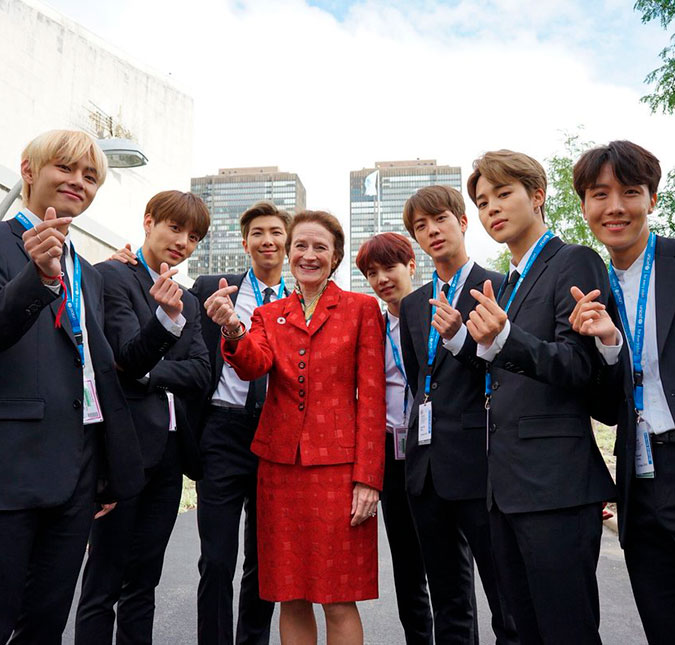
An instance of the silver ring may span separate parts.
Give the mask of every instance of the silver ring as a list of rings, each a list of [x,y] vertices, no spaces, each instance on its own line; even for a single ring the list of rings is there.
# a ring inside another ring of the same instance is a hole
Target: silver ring
[[[43,241],[39,234],[39,233],[36,227],[35,231],[35,235],[37,238],[39,242],[41,242]]]
[[[53,259],[55,257],[57,256],[52,256],[51,252],[52,248],[51,246],[47,251],[48,256]]]
[[[370,512],[369,515],[371,517],[375,517],[377,516],[377,512],[373,511],[375,512]]]

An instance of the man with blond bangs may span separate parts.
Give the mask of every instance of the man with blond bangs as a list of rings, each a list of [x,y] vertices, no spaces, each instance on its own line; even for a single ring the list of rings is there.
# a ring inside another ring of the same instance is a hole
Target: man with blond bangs
[[[21,154],[24,208],[12,219],[0,223],[0,371],[5,375],[0,383],[0,601],[0,643],[58,644],[65,627],[92,520],[113,510],[115,501],[135,494],[142,487],[143,477],[138,441],[116,374],[112,351],[103,333],[103,288],[101,277],[74,249],[68,230],[70,223],[90,205],[105,178],[107,165],[102,151],[89,136],[79,131],[50,131],[34,139]],[[96,514],[96,501],[102,505]]]
[[[542,165],[528,155],[500,149],[475,160],[467,191],[476,205],[483,226],[495,241],[507,244],[512,257],[508,277],[499,286],[487,280],[481,289],[471,290],[479,305],[470,315],[466,328],[478,347],[469,359],[481,358],[487,366],[485,385],[488,438],[488,504],[497,570],[523,645],[599,644],[599,604],[596,574],[602,531],[602,502],[615,497],[614,485],[595,442],[591,425],[589,389],[601,364],[593,340],[573,330],[569,318],[576,304],[570,290],[575,284],[585,293],[599,287],[599,300],[606,303],[610,293],[607,272],[600,256],[590,248],[565,244],[547,229],[544,219],[546,176]]]

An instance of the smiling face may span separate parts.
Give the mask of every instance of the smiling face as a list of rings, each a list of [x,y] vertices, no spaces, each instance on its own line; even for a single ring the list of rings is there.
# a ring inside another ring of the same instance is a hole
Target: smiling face
[[[149,266],[158,273],[162,262],[166,262],[170,268],[178,264],[191,256],[200,240],[199,234],[186,225],[180,224],[170,218],[156,222],[150,214],[146,214],[144,221],[144,228],[146,232],[146,237],[143,247],[143,254]]]
[[[542,228],[543,222],[540,209],[544,202],[545,194],[542,188],[533,189],[531,196],[520,181],[515,180],[511,183],[500,185],[495,185],[489,182],[484,176],[479,176],[476,185],[476,203],[481,222],[488,233],[495,241],[511,245],[520,240],[530,237],[530,230]]]
[[[455,258],[465,253],[464,240],[463,234],[466,230],[468,221],[465,214],[458,219],[456,215],[447,210],[435,215],[430,215],[420,211],[415,211],[412,218],[412,226],[415,238],[423,250],[436,262],[451,262]]]
[[[400,263],[389,265],[385,265],[375,262],[370,265],[366,270],[365,275],[372,289],[378,297],[388,304],[398,304],[407,295],[412,291],[412,278],[415,268],[415,260],[413,259],[406,264]]]
[[[242,242],[245,252],[250,255],[253,266],[268,270],[278,268],[283,264],[285,252],[285,244],[287,235],[284,223],[279,217],[272,215],[257,216],[251,221],[246,238]]]
[[[311,290],[318,289],[330,276],[337,263],[335,252],[333,234],[320,224],[313,222],[298,223],[293,229],[289,253],[289,261],[291,273],[302,288]]]
[[[629,186],[619,182],[611,165],[607,162],[602,168],[593,186],[586,188],[582,205],[583,215],[596,238],[605,245],[613,258],[618,255],[636,259],[646,246],[649,235],[648,216],[654,209],[657,199],[656,193],[651,195],[646,184]]]
[[[28,161],[24,160],[21,165],[22,176],[24,180],[30,187],[30,195],[26,204],[28,208],[40,218],[44,217],[45,212],[48,207],[54,207],[58,217],[68,216],[75,217],[87,209],[95,197],[99,184],[97,172],[88,158],[84,157],[78,161],[66,164],[56,158],[43,166],[37,174],[32,171]]]

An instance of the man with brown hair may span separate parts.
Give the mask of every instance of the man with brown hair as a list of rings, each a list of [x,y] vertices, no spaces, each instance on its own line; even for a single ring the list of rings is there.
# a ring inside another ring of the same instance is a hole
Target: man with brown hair
[[[423,553],[433,610],[435,642],[470,644],[478,641],[473,585],[473,556],[476,561],[492,614],[492,625],[498,645],[512,645],[518,643],[515,627],[498,587],[485,503],[487,470],[483,398],[481,394],[484,366],[479,360],[467,366],[452,357],[468,345],[475,351],[475,344],[467,333],[465,323],[477,303],[469,290],[479,287],[488,279],[500,279],[499,274],[487,271],[467,256],[464,237],[468,222],[462,195],[452,187],[439,185],[421,188],[404,205],[403,220],[407,229],[434,262],[435,270],[431,281],[403,299],[400,312],[401,344],[406,373],[414,399],[410,406],[410,417],[406,451],[406,486]],[[425,414],[430,418],[430,428],[421,425]]]
[[[574,331],[568,319],[576,304],[569,289],[578,284],[584,292],[599,287],[601,300],[607,302],[609,287],[605,266],[598,254],[586,247],[565,244],[545,227],[543,212],[546,193],[546,175],[540,163],[525,154],[499,149],[476,160],[467,190],[477,207],[482,224],[493,239],[507,244],[512,256],[509,275],[496,294],[491,280],[471,293],[481,304],[471,313],[466,328],[478,347],[468,360],[483,359],[488,367],[485,383],[488,436],[488,502],[495,557],[503,588],[523,644],[599,644],[599,605],[596,572],[602,529],[602,502],[615,496],[614,486],[594,439],[590,418],[590,399],[588,391],[600,362],[592,340]]]
[[[275,604],[259,599],[256,530],[256,479],[258,459],[250,450],[266,391],[266,377],[250,382],[242,381],[223,359],[220,349],[221,332],[219,326],[213,323],[202,306],[202,332],[211,358],[211,382],[208,389],[209,399],[205,409],[200,446],[205,477],[198,483],[198,520],[201,544],[200,575],[198,594],[198,641],[200,645],[228,645],[235,643],[263,645],[269,642],[270,624]],[[251,268],[246,273],[198,277],[191,289],[202,305],[217,290],[223,278],[239,289],[231,297],[239,318],[248,327],[254,308],[286,296],[282,274],[290,215],[268,202],[258,202],[243,213],[240,219],[243,247],[251,259]],[[233,583],[239,543],[238,535],[242,506],[246,514],[243,574],[239,599],[239,610],[235,640],[233,634]]]
[[[105,333],[112,347],[121,384],[130,407],[142,452],[145,471],[145,485],[138,495],[119,502],[114,512],[96,522],[92,530],[76,619],[75,642],[79,645],[104,645],[112,643],[117,603],[117,645],[152,642],[156,587],[160,580],[165,552],[177,515],[182,489],[182,472],[197,480],[201,474],[198,446],[186,409],[188,398],[199,395],[209,384],[209,362],[200,327],[200,309],[196,298],[171,279],[177,272],[174,266],[190,256],[209,229],[210,217],[207,207],[197,195],[174,190],[160,192],[147,203],[143,220],[146,240],[136,253],[139,263],[126,265],[111,259],[96,266],[104,281]]]

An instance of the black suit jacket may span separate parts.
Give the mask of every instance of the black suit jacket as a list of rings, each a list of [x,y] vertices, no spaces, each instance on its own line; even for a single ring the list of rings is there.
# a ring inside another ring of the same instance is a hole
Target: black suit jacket
[[[596,288],[601,290],[600,301],[607,303],[609,291],[607,271],[599,255],[590,248],[565,244],[556,236],[544,247],[518,291],[508,313],[512,329],[504,346],[491,365],[494,392],[491,400],[488,463],[488,504],[494,499],[504,513],[530,512],[570,507],[613,499],[615,495],[614,485],[595,441],[590,422],[591,397],[590,389],[600,365],[593,339],[574,333],[568,319],[575,305],[569,288],[576,284],[584,293]],[[461,354],[470,354],[473,348],[466,345]]]
[[[201,333],[201,317],[197,300],[188,290],[183,290],[183,315],[186,320],[181,336],[177,337],[163,327],[156,315],[158,304],[149,294],[154,282],[143,264],[124,264],[113,260],[95,265],[103,277],[106,310],[105,333],[113,349],[123,389],[131,410],[141,446],[145,467],[150,468],[161,460],[168,436],[169,416],[166,390],[174,394],[177,430],[181,448],[180,453],[184,472],[194,480],[202,477],[197,440],[187,413],[185,400],[202,392],[209,386],[209,358]],[[149,378],[147,383],[138,382],[147,374]]]
[[[633,385],[632,368],[627,340],[624,333],[623,344],[619,361],[615,366],[602,368],[594,396],[594,417],[609,425],[617,424],[617,437],[615,447],[617,461],[618,515],[620,540],[624,542],[626,535],[626,514],[630,509],[629,494],[634,472],[634,459],[636,444],[636,426],[637,420],[633,395]],[[675,417],[675,301],[673,286],[675,280],[675,240],[657,235],[655,251],[655,262],[652,277],[655,282],[655,301],[657,341],[660,377],[671,414]],[[618,329],[623,330],[615,303],[612,297],[608,309]],[[632,323],[635,311],[627,313]]]
[[[418,445],[418,408],[424,397],[425,378],[427,371],[427,348],[431,317],[429,300],[432,296],[433,283],[429,282],[405,298],[401,307],[401,344],[406,373],[414,398],[411,409],[406,454],[406,484],[408,492],[414,495],[420,495],[430,468],[435,489],[441,497],[451,500],[485,498],[487,482],[486,429],[483,389],[485,369],[483,363],[477,361],[472,365],[460,363],[443,346],[441,338],[433,366],[430,399],[432,403],[432,439],[430,445]],[[470,294],[471,289],[481,289],[485,280],[491,279],[493,284],[500,285],[503,276],[474,264],[458,298],[457,308],[465,321],[477,303]],[[467,344],[473,344],[475,354],[475,344],[467,335]]]
[[[15,219],[0,223],[0,371],[3,375],[0,381],[0,511],[54,506],[67,501],[74,491],[80,472],[84,433],[82,412],[83,374],[80,356],[67,315],[62,315],[62,328],[54,329],[55,316],[61,299],[42,284],[35,267],[25,251],[22,238],[25,228]],[[102,430],[105,447],[100,471],[100,500],[105,501],[129,497],[137,493],[143,485],[143,472],[139,447],[130,413],[117,378],[112,351],[103,333],[104,316],[102,279],[89,263],[81,257],[83,295],[89,346],[95,374],[96,387],[104,419]]]

